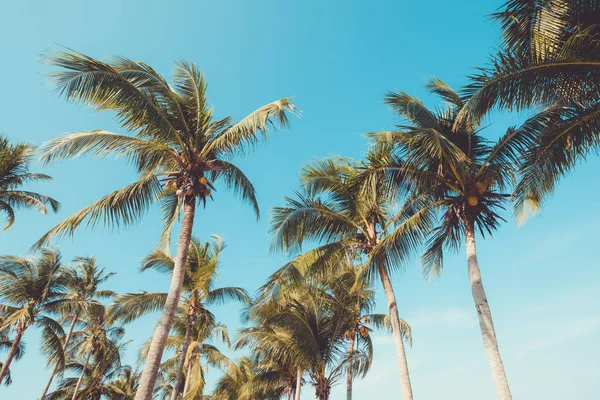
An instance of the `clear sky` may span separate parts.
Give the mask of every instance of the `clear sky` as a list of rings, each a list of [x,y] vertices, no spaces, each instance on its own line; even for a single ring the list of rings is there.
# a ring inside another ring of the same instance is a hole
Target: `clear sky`
[[[184,58],[196,62],[204,71],[209,84],[209,95],[217,115],[239,118],[267,102],[292,95],[303,114],[288,131],[273,136],[271,142],[238,162],[257,187],[263,218],[257,223],[250,209],[222,190],[207,208],[197,214],[195,234],[203,238],[214,233],[224,236],[229,246],[223,255],[222,285],[238,285],[254,291],[286,258],[269,254],[268,211],[298,187],[298,169],[309,160],[330,155],[361,156],[367,149],[366,132],[391,128],[396,120],[381,101],[385,91],[401,89],[417,96],[433,107],[437,103],[422,88],[427,79],[436,75],[454,87],[465,84],[474,67],[483,65],[498,43],[498,29],[487,17],[502,1],[380,1],[332,0],[110,1],[0,1],[2,20],[0,27],[0,132],[10,138],[38,144],[63,133],[94,129],[118,130],[109,113],[95,114],[88,108],[64,102],[44,82],[43,74],[50,69],[39,60],[42,53],[61,44],[104,60],[115,54],[146,62],[170,78],[174,61]],[[600,162],[593,157],[563,182],[542,213],[520,228],[510,217],[493,238],[479,242],[480,263],[499,338],[499,342],[514,397],[528,400],[597,399],[600,388],[598,355],[600,351],[600,274],[597,258],[600,195],[597,172]],[[401,314],[413,327],[414,343],[407,353],[416,399],[492,400],[494,395],[468,283],[463,252],[448,258],[441,279],[426,283],[417,265],[393,277]],[[0,254],[25,254],[34,242],[53,225],[99,197],[133,181],[133,169],[121,160],[77,159],[46,168],[35,164],[35,170],[51,174],[55,180],[32,188],[61,200],[61,213],[42,217],[36,212],[20,212],[12,229],[0,233]],[[138,274],[140,259],[155,246],[161,226],[159,213],[154,209],[135,227],[118,230],[79,230],[75,238],[56,241],[67,259],[80,255],[93,255],[109,270],[119,273],[106,285],[119,292],[166,291],[169,279],[155,273]],[[40,353],[38,332],[26,334],[27,355],[12,366],[14,385],[0,389],[0,399],[37,399],[48,374]],[[400,399],[392,341],[386,335],[376,335],[375,365],[367,378],[356,383],[356,398]],[[127,337],[132,339],[126,360],[134,364],[140,344],[150,336],[156,315],[127,326]],[[486,133],[493,139],[524,116],[498,114],[491,116]],[[237,306],[215,307],[218,317],[234,331],[239,326]],[[343,385],[333,389],[332,400],[344,398]],[[383,294],[378,295],[378,312],[386,312]],[[313,398],[312,388],[306,385],[303,399]]]

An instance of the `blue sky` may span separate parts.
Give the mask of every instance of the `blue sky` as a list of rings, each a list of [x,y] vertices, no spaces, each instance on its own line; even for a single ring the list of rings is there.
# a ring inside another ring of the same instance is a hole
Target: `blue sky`
[[[96,114],[83,106],[66,103],[45,84],[43,74],[50,70],[39,58],[44,51],[63,45],[104,60],[116,54],[146,62],[170,78],[174,61],[184,58],[198,63],[209,81],[209,95],[217,116],[231,115],[238,119],[265,103],[290,95],[303,113],[301,119],[293,119],[291,130],[274,135],[269,143],[238,162],[257,187],[263,218],[257,223],[250,209],[222,190],[196,218],[195,234],[203,238],[214,233],[225,237],[229,246],[223,256],[222,285],[240,285],[254,291],[286,258],[269,254],[268,211],[298,187],[298,169],[306,162],[329,155],[361,156],[367,149],[366,132],[392,128],[396,120],[381,101],[385,91],[403,89],[435,107],[436,103],[422,87],[429,77],[437,76],[456,88],[468,81],[464,77],[483,64],[498,43],[498,29],[486,16],[500,6],[501,1],[316,1],[267,0],[83,2],[82,1],[2,1],[0,88],[0,132],[10,138],[38,144],[63,133],[100,128],[119,132],[109,113]],[[597,183],[598,158],[592,158],[563,182],[542,213],[520,228],[510,217],[493,238],[478,243],[482,271],[513,396],[529,400],[596,399],[599,388],[597,355],[600,350],[600,272],[596,258],[599,194]],[[471,299],[466,270],[466,260],[462,253],[448,257],[441,279],[425,283],[417,264],[393,278],[402,317],[413,325],[414,343],[408,354],[416,399],[484,400],[495,398]],[[34,212],[20,212],[13,228],[0,234],[0,254],[25,254],[33,243],[54,224],[99,197],[133,181],[134,171],[122,160],[77,159],[37,170],[52,174],[54,181],[32,187],[63,202],[60,214],[42,217]],[[116,230],[80,230],[75,237],[57,240],[66,260],[79,255],[94,255],[108,270],[118,272],[108,285],[119,292],[167,290],[168,281],[163,275],[137,273],[141,258],[154,247],[161,228],[159,213],[154,209],[135,227]],[[356,383],[356,398],[400,398],[392,341],[384,335],[376,335],[375,364],[367,378]],[[27,355],[13,366],[13,386],[0,389],[1,399],[32,399],[39,395],[48,374],[39,351],[38,332],[27,333]],[[150,336],[156,316],[128,325],[129,349],[126,361],[135,363],[138,346]],[[493,139],[524,116],[494,113],[486,133]],[[239,327],[237,306],[216,307],[215,311],[233,332]],[[332,400],[343,399],[343,386],[334,389]],[[380,294],[378,311],[385,312],[385,300]],[[302,398],[314,398],[308,385]]]

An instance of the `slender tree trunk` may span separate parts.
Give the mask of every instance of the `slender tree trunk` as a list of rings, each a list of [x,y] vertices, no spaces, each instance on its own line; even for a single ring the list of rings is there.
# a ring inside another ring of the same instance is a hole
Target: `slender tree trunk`
[[[350,360],[348,368],[347,381],[346,385],[347,387],[347,400],[352,400],[353,380],[353,359],[352,359],[354,352],[354,348],[356,336],[353,332],[350,340],[348,353],[350,357]]]
[[[58,370],[58,361],[54,367],[49,378],[45,387],[40,397],[40,400],[43,400],[47,393]],[[70,325],[69,330],[65,339],[64,347],[63,348],[63,352],[66,352],[67,347],[78,319],[76,315],[72,321]]]
[[[485,348],[495,387],[497,398],[503,400],[511,400],[512,398],[502,360],[500,354],[490,309],[482,283],[481,275],[477,259],[474,224],[472,220],[466,223],[466,249],[470,284]]]
[[[298,368],[296,376],[296,385],[295,389],[294,400],[300,400],[301,391],[302,381],[303,370],[300,368]]]
[[[389,313],[392,324],[392,329],[396,351],[396,355],[400,378],[402,400],[412,400],[413,396],[407,361],[400,323],[398,309],[394,292],[387,270],[381,266],[378,267],[381,280],[383,285],[386,298],[388,305]]]
[[[189,390],[190,382],[191,384],[192,365],[193,365],[192,360],[189,360],[186,375],[185,384],[184,386],[182,398],[185,398],[186,395]]]
[[[145,365],[142,373],[138,390],[134,400],[151,400],[165,344],[169,334],[180,297],[185,273],[185,269],[192,233],[195,210],[195,203],[192,201],[185,203],[184,207],[182,224],[175,263],[170,287],[163,311],[154,333]]]
[[[26,328],[17,328],[16,334],[9,352],[0,372],[0,383],[1,385],[8,372],[11,363],[17,353],[19,345]]]
[[[79,378],[76,385],[72,398],[72,400],[76,400],[77,394],[81,385],[85,372],[89,363],[89,361],[92,355],[92,352],[90,352],[87,357],[83,368]]]
[[[182,349],[176,376],[173,389],[171,400],[176,400],[178,396],[181,379],[183,372],[187,351],[189,347],[191,340],[191,336],[192,318],[188,315],[184,343]]]

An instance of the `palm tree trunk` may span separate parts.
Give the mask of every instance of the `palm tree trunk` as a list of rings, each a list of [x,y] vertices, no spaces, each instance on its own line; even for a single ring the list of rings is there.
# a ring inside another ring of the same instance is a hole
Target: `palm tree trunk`
[[[296,376],[296,385],[295,389],[294,400],[300,400],[302,381],[303,370],[300,368],[298,368]]]
[[[181,352],[181,360],[180,358],[174,385],[171,400],[176,400],[179,394],[179,389],[187,352],[191,341],[192,318],[188,316],[187,321],[184,343]]]
[[[388,305],[389,313],[391,321],[394,340],[396,351],[396,355],[400,378],[402,400],[412,400],[413,396],[407,361],[400,323],[399,315],[394,291],[387,270],[381,266],[378,266],[379,274],[383,285],[386,298]]]
[[[19,345],[26,328],[17,328],[16,334],[11,347],[7,356],[7,358],[2,367],[0,371],[0,385],[2,383],[9,370],[10,365],[12,361],[17,353]]]
[[[503,363],[501,359],[490,309],[482,283],[481,275],[477,259],[475,239],[475,231],[473,221],[467,221],[466,226],[466,248],[469,278],[471,287],[485,348],[495,387],[497,398],[503,400],[510,400],[512,399]]]
[[[356,336],[353,332],[349,345],[349,349],[348,352],[350,359],[348,367],[347,381],[346,386],[347,384],[347,400],[352,400],[353,380],[353,361],[352,357],[353,357],[355,341]]]
[[[180,297],[185,273],[185,269],[192,233],[195,210],[195,204],[193,200],[190,202],[186,202],[184,206],[182,225],[179,240],[177,253],[170,287],[163,311],[154,333],[145,365],[141,377],[140,384],[134,400],[151,400],[165,344],[169,334]]]
[[[92,352],[90,352],[87,357],[81,373],[76,385],[72,398],[72,400],[75,400],[83,379],[86,370],[89,363],[89,361],[92,355]]]
[[[40,397],[40,400],[43,400],[47,393],[50,387],[54,377],[56,374],[58,370],[58,362],[57,362],[54,367],[49,378],[45,387]],[[65,343],[62,351],[66,351],[69,342],[76,323],[78,319],[77,315],[73,319],[66,337],[65,339]]]

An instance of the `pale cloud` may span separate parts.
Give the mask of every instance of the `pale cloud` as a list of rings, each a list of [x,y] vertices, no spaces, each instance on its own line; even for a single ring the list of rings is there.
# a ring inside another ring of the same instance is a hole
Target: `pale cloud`
[[[473,310],[465,308],[444,308],[440,309],[419,310],[415,315],[406,320],[413,327],[423,326],[444,325],[459,328],[469,328],[474,326],[478,323]]]
[[[548,347],[553,346],[584,336],[600,331],[600,317],[596,316],[585,316],[566,320],[558,321],[550,326],[550,329],[544,329],[545,336],[534,340],[526,344],[516,357],[516,363],[520,362],[531,353],[542,350]]]

